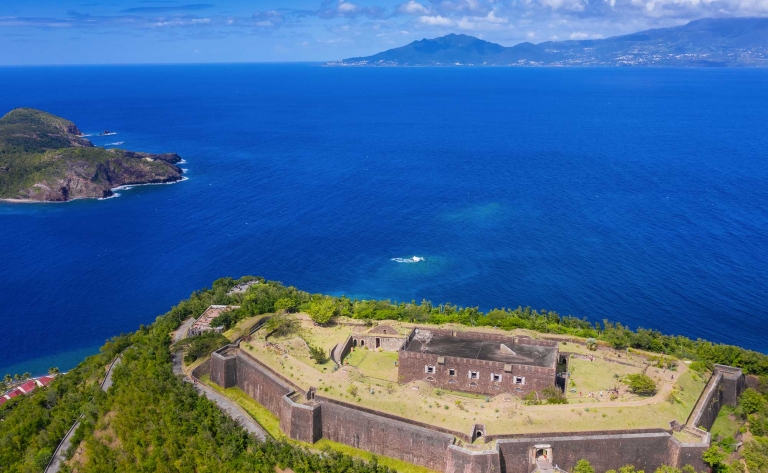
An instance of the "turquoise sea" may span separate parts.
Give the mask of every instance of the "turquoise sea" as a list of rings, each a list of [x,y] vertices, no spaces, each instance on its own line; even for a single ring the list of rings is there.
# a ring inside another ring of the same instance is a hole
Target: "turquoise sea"
[[[764,336],[768,322],[768,70],[563,69],[467,68],[340,69],[299,64],[0,68],[0,113],[22,106],[40,108],[71,119],[87,134],[113,129],[117,135],[91,138],[97,144],[151,152],[177,152],[186,160],[189,180],[176,184],[132,188],[111,199],[54,204],[0,204],[0,372],[44,372],[52,364],[67,370],[111,336],[149,322],[193,291],[223,276],[259,275],[308,290],[366,298],[445,301],[482,308],[528,306],[599,320],[604,319],[768,351]],[[418,262],[396,262],[415,256],[425,258]]]

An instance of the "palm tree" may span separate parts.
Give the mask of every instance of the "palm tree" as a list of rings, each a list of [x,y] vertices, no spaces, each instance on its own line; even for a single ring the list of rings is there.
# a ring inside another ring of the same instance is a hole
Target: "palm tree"
[[[31,376],[31,373],[27,372],[25,372],[22,376],[22,377],[24,380],[28,380]]]
[[[49,367],[48,374],[50,375],[54,375],[59,373],[59,369],[56,367],[51,367],[50,369]]]
[[[19,381],[21,380],[21,376],[17,373],[13,376],[14,381],[18,382]]]
[[[6,374],[4,377],[4,381],[6,384],[10,384],[11,383],[13,379],[11,375],[10,374]]]

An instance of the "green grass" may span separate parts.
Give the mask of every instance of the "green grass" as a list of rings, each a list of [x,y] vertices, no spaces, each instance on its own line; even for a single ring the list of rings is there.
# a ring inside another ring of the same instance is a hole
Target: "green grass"
[[[356,366],[364,376],[393,382],[397,382],[398,371],[395,363],[398,359],[398,353],[394,352],[378,352],[366,350],[357,350],[360,352],[368,352]]]
[[[369,452],[339,443],[331,441],[327,439],[321,439],[313,445],[313,448],[322,449],[328,449],[359,458],[366,461],[371,461],[375,457],[379,464],[395,470],[401,473],[435,473],[433,470],[389,457],[376,455]]]
[[[743,423],[734,415],[733,407],[728,406],[723,406],[720,411],[711,429],[712,437],[716,439],[718,435],[723,438],[728,437],[735,437]]]
[[[240,389],[236,387],[224,389],[210,381],[209,375],[204,375],[201,379],[205,384],[234,401],[244,409],[271,436],[276,439],[286,437],[280,429],[279,418],[273,414],[266,408],[254,400]]]

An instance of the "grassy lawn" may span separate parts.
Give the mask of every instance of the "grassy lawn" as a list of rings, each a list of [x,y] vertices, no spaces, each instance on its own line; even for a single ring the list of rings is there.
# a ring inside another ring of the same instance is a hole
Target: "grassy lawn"
[[[365,377],[379,379],[397,383],[398,373],[395,363],[399,355],[395,352],[379,352],[368,350],[357,350],[352,354],[356,357],[348,356],[349,364],[358,368]]]
[[[321,449],[329,449],[368,461],[371,461],[375,457],[380,465],[384,465],[401,473],[435,473],[434,470],[408,463],[403,461],[388,457],[375,455],[369,452],[325,439],[321,439],[312,446],[312,448]]]
[[[235,387],[224,389],[210,381],[209,375],[204,375],[201,380],[207,385],[222,394],[239,404],[265,430],[274,438],[282,438],[284,435],[279,426],[279,419],[266,408],[254,400],[239,388]]]
[[[567,398],[579,398],[579,392],[582,392],[582,398],[588,398],[588,391],[597,394],[601,391],[606,391],[614,387],[623,387],[620,379],[628,374],[641,373],[643,369],[640,367],[628,366],[615,363],[611,363],[597,358],[593,361],[574,358],[570,360],[570,368],[571,376],[568,383],[567,394]],[[576,389],[576,392],[571,392],[571,389]],[[571,385],[572,380],[575,386]],[[607,401],[607,394],[605,398]]]
[[[570,397],[571,404],[564,406],[527,406],[512,394],[502,394],[485,401],[486,397],[443,390],[438,392],[425,382],[417,382],[401,385],[396,382],[397,370],[394,364],[397,353],[356,349],[345,359],[349,364],[336,371],[318,369],[311,360],[290,353],[286,356],[265,345],[264,340],[255,339],[241,347],[301,388],[317,387],[319,395],[462,432],[467,431],[475,421],[485,423],[489,434],[560,432],[646,428],[669,428],[668,422],[673,419],[685,422],[705,383],[705,378],[690,371],[672,372],[649,368],[646,373],[657,381],[660,387],[675,384],[675,399],[668,401],[661,397],[646,405],[605,407],[595,400],[586,398],[587,391],[597,391],[618,385],[627,388],[613,376],[642,371],[640,365],[644,359],[641,355],[598,351],[594,361],[571,359],[577,389],[582,391],[584,399]],[[346,338],[348,332],[335,328],[312,327],[307,327],[315,340],[325,340],[326,346],[332,346]],[[604,360],[602,356],[618,359],[631,362],[637,366],[626,366]],[[622,401],[638,401],[646,399],[625,394]],[[354,396],[350,391],[351,385],[357,389]],[[567,344],[568,349],[575,348],[575,344]]]
[[[729,406],[723,406],[711,429],[712,437],[717,438],[718,436],[722,438],[729,437],[735,437],[743,423],[733,414],[734,410]]]

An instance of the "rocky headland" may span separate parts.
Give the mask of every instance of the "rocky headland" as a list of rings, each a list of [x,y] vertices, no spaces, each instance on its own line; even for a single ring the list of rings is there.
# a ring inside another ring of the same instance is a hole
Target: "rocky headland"
[[[96,147],[86,138],[73,122],[36,109],[18,108],[0,118],[0,200],[20,202],[60,202],[84,198],[103,198],[112,196],[114,188],[127,185],[176,182],[182,179],[183,170],[175,165],[182,160],[176,153],[154,154]]]

